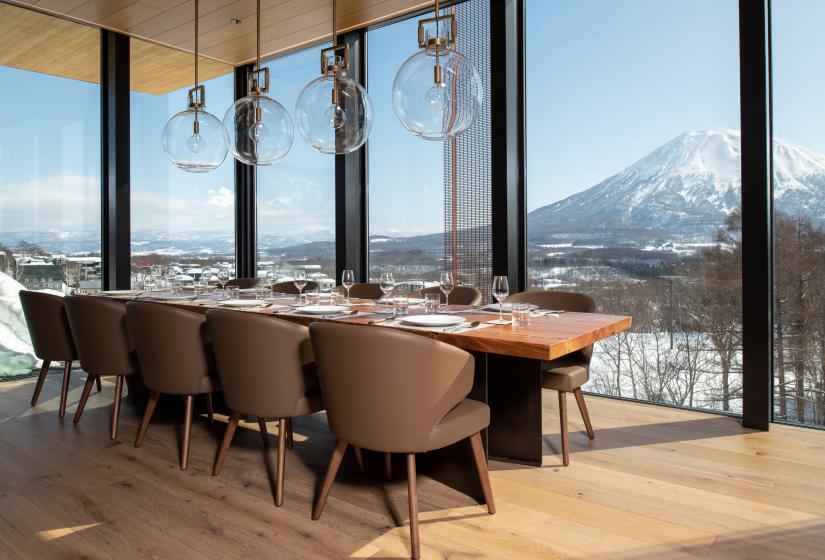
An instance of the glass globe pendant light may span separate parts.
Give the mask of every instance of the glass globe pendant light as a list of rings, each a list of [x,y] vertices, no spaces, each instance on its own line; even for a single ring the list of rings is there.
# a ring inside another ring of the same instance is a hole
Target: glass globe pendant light
[[[366,91],[359,83],[346,75],[349,59],[349,49],[347,44],[337,45],[337,1],[333,0],[333,46],[321,51],[321,76],[313,80],[303,88],[297,100],[295,108],[295,115],[299,131],[308,144],[320,152],[327,154],[346,154],[358,149],[366,142],[372,127],[372,103]]]
[[[223,119],[223,135],[227,146],[237,160],[248,165],[262,166],[274,164],[283,158],[290,150],[294,134],[292,119],[284,107],[266,94],[269,92],[269,69],[260,67],[260,0],[257,0],[256,61],[255,68],[249,74],[247,87],[248,94],[234,103],[226,112]]]
[[[215,116],[206,111],[206,96],[205,87],[199,83],[198,74],[198,0],[195,0],[195,87],[188,91],[188,106],[186,110],[176,114],[165,125],[162,136],[163,149],[170,161],[177,167],[187,172],[200,173],[212,171],[221,165],[226,157],[227,151],[222,135],[222,123]]]
[[[469,60],[455,50],[457,23],[454,14],[440,15],[439,0],[435,0],[435,17],[419,20],[418,33],[419,51],[406,60],[397,72],[393,85],[392,97],[394,109],[403,126],[416,135],[428,140],[442,140],[459,135],[472,124],[483,102],[483,86],[478,72]],[[442,35],[440,23],[445,20],[450,22],[449,30]],[[435,23],[435,36],[425,30],[425,26]]]

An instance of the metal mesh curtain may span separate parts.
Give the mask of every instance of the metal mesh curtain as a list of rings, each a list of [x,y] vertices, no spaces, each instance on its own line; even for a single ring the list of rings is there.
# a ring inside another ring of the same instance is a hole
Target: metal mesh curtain
[[[485,0],[467,0],[445,10],[454,10],[458,19],[457,50],[469,59],[480,74],[485,94],[483,106],[472,126],[456,139],[444,142],[444,234],[445,268],[452,269],[459,284],[475,286],[481,290],[485,300],[489,300],[492,277],[490,129],[489,18],[489,2]]]

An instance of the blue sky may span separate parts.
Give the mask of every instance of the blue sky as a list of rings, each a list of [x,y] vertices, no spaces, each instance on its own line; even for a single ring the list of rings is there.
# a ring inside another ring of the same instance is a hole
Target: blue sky
[[[528,117],[527,164],[529,209],[544,205],[594,185],[685,130],[720,126],[739,127],[737,0],[528,0]],[[99,226],[98,86],[0,66],[0,232],[42,229],[95,231]],[[370,231],[379,234],[414,234],[440,231],[442,224],[442,145],[417,139],[403,129],[393,113],[390,93],[395,71],[415,49],[416,20],[409,20],[369,32],[369,89],[374,107],[374,127],[369,143]],[[161,151],[160,135],[167,118],[185,107],[185,89],[162,96],[133,93],[133,228],[137,230],[232,232],[232,158],[208,175],[191,175],[173,168]],[[774,0],[774,103],[776,135],[825,154],[825,113],[822,109],[821,63],[825,58],[825,42],[820,39],[825,20],[825,3],[818,0]],[[282,162],[259,172],[259,233],[310,238],[329,236],[334,226],[333,159],[310,149],[296,132],[292,150]],[[273,80],[271,94],[292,113],[299,90],[318,74],[318,47],[270,63]],[[230,75],[207,82],[209,110],[220,119],[232,100]]]

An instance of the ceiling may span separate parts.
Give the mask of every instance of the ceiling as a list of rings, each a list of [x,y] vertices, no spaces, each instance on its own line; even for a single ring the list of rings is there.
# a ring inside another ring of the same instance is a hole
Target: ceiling
[[[129,35],[190,52],[194,50],[194,0],[5,0],[12,3],[96,26],[118,31]],[[332,29],[332,0],[261,0],[261,57],[273,56],[330,39]],[[202,55],[233,66],[251,62],[255,57],[256,31],[256,0],[200,0],[200,51]],[[433,0],[338,0],[338,31],[346,31],[369,26],[432,6]],[[232,24],[233,19],[241,20],[241,24]]]

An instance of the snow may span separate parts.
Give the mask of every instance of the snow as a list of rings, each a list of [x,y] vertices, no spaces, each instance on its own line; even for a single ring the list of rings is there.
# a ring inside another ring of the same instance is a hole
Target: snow
[[[37,364],[19,298],[19,293],[25,287],[6,274],[0,272],[0,376],[11,376],[28,374]]]

